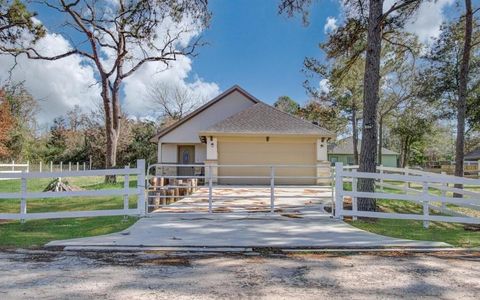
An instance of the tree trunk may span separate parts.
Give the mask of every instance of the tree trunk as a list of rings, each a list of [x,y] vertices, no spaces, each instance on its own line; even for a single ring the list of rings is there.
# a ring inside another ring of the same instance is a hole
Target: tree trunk
[[[383,116],[380,116],[378,124],[378,140],[379,138],[378,147],[378,155],[377,162],[378,160],[378,165],[382,165],[382,154],[383,136]]]
[[[357,112],[356,107],[353,107],[352,110],[352,131],[353,149],[354,165],[358,165],[359,163],[358,143],[358,137],[357,118]]]
[[[380,66],[381,48],[381,40],[382,30],[381,23],[383,8],[383,0],[369,0],[369,12],[366,59],[364,81],[363,116],[362,139],[361,146],[359,171],[372,173],[376,172],[377,134],[377,107],[379,99]],[[362,211],[376,211],[376,203],[375,199],[369,198],[358,198],[358,209]],[[359,179],[358,189],[363,192],[374,192],[375,182],[373,179]]]
[[[118,105],[118,91],[112,90],[109,88],[108,79],[104,79],[102,83],[102,97],[104,106],[105,114],[106,147],[105,160],[105,166],[107,169],[116,167],[116,162],[117,148],[119,136],[119,124],[118,119],[119,107],[115,108],[116,105]],[[116,183],[116,175],[105,175],[105,183]]]
[[[473,17],[471,0],[465,0],[466,11],[465,18],[464,46],[463,48],[462,59],[460,67],[458,95],[457,112],[457,132],[456,143],[455,166],[455,176],[463,177],[464,173],[464,167],[463,163],[464,159],[464,144],[465,126],[466,104],[468,79],[472,37],[472,22]],[[463,185],[459,184],[455,184],[455,188],[463,188]],[[462,197],[462,194],[454,194],[455,197]]]

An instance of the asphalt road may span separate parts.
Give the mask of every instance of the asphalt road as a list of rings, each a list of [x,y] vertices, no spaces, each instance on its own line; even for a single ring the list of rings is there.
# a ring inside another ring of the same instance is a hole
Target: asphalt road
[[[480,294],[480,254],[443,253],[427,254],[391,254],[333,255],[318,254],[284,255],[267,254],[253,256],[231,255],[207,255],[199,256],[146,253],[133,254],[125,253],[95,253],[28,251],[0,252],[0,299],[233,299],[333,299],[408,298],[477,299]]]

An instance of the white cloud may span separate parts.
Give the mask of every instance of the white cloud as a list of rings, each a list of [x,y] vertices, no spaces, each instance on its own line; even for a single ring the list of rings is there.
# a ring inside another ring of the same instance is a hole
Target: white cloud
[[[321,79],[319,83],[319,91],[322,93],[326,93],[326,94],[330,92],[331,87],[330,83],[328,79]]]
[[[324,26],[324,31],[326,34],[336,30],[338,27],[337,23],[337,19],[334,17],[329,17],[331,16],[327,17],[327,20]]]
[[[13,82],[24,82],[25,86],[34,97],[40,100],[41,110],[38,117],[39,123],[50,123],[53,118],[63,114],[78,104],[87,111],[95,104],[101,101],[100,94],[100,88],[95,77],[95,70],[89,61],[77,55],[73,55],[56,61],[29,60],[25,57],[18,57],[17,65],[12,75]],[[215,83],[207,82],[192,73],[192,61],[189,57],[177,56],[177,60],[172,62],[166,71],[164,63],[149,63],[145,64],[131,76],[124,81],[124,88],[122,92],[122,102],[124,111],[139,117],[147,117],[152,115],[150,103],[145,102],[144,93],[151,81],[173,83],[184,85],[191,89],[194,95],[201,97],[211,98],[219,93],[219,86]],[[59,34],[48,33],[45,38],[39,41],[36,47],[39,52],[45,55],[52,55],[62,53],[71,48],[69,42]],[[4,82],[8,77],[8,72],[13,63],[13,57],[0,55],[0,82]],[[157,28],[157,36],[162,37],[167,32],[173,35],[182,27],[166,19],[163,24]],[[200,31],[193,29],[181,37],[178,42],[181,47],[187,45],[191,39],[198,35]],[[128,51],[136,57],[142,57],[142,50],[133,48]],[[112,57],[107,57],[105,61],[107,65],[113,62]],[[125,69],[132,66],[126,64]]]
[[[39,113],[38,120],[42,123],[50,122],[54,118],[64,113],[76,105],[85,108],[91,107],[100,97],[99,87],[95,83],[94,73],[91,66],[83,62],[81,57],[74,55],[63,59],[55,61],[30,60],[23,56],[17,57],[17,65],[12,73],[12,82],[23,82],[28,91],[39,101],[41,111]],[[38,42],[37,48],[43,55],[52,55],[67,51],[70,47],[68,41],[59,35],[53,34],[47,34],[46,37]],[[0,59],[0,78],[3,83],[9,76],[8,72],[13,63],[13,57],[1,54]]]
[[[446,8],[454,4],[455,0],[438,0],[436,1],[423,1],[415,15],[410,22],[406,24],[405,29],[408,32],[416,34],[419,38],[421,42],[428,43],[433,38],[437,37],[440,33],[440,25],[445,21],[445,17],[443,13]],[[399,0],[386,0],[384,3],[384,11],[387,10]]]

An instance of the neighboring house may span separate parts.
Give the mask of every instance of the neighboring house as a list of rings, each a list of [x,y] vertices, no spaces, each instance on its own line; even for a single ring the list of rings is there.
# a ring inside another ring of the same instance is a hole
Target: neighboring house
[[[328,160],[332,163],[341,162],[345,165],[354,165],[353,148],[353,138],[349,137],[341,140],[335,143],[329,144],[328,149]],[[382,160],[381,165],[389,167],[397,167],[399,154],[386,148],[382,148]],[[358,150],[360,154],[361,139],[358,142]]]
[[[466,161],[479,161],[480,159],[480,147],[479,147],[474,150],[465,154],[464,159]]]
[[[278,178],[275,183],[284,184],[315,184],[315,178],[304,178],[315,176],[329,176],[330,170],[327,154],[327,142],[335,137],[333,133],[316,125],[281,111],[260,101],[238,86],[234,86],[177,122],[157,133],[150,141],[158,143],[158,162],[163,163],[204,165],[208,177],[209,165],[248,165],[244,167],[211,167],[213,175],[224,176],[269,176],[271,171],[269,167],[258,165],[311,165],[311,168],[277,168],[274,173],[278,176],[291,176],[296,178]],[[269,183],[270,179],[250,178],[219,178],[218,182],[222,184],[248,184]],[[164,168],[163,173],[177,174],[183,176],[188,176],[201,173],[202,167]]]

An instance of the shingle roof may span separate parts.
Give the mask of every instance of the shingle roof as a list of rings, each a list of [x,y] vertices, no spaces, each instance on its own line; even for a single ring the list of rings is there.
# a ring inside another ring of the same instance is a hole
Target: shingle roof
[[[467,160],[480,160],[480,147],[479,147],[472,151],[471,151],[464,156],[464,159]]]
[[[333,137],[333,133],[321,127],[277,109],[262,102],[260,102],[238,113],[215,124],[200,133],[203,134],[233,133],[246,134],[269,134],[292,135],[313,135]]]
[[[343,139],[335,143],[330,144],[327,149],[329,154],[353,154],[353,140],[352,136],[347,138]],[[398,153],[388,149],[382,147],[382,154],[391,155],[398,155]],[[360,152],[361,141],[359,138],[358,143],[358,151]]]
[[[158,131],[156,135],[155,135],[149,140],[152,142],[157,142],[159,138],[165,135],[171,131],[189,120],[194,117],[221,100],[227,96],[235,91],[237,91],[244,95],[248,99],[255,103],[261,102],[259,100],[239,86],[235,85],[233,86],[203,105],[178,121],[167,127]]]

